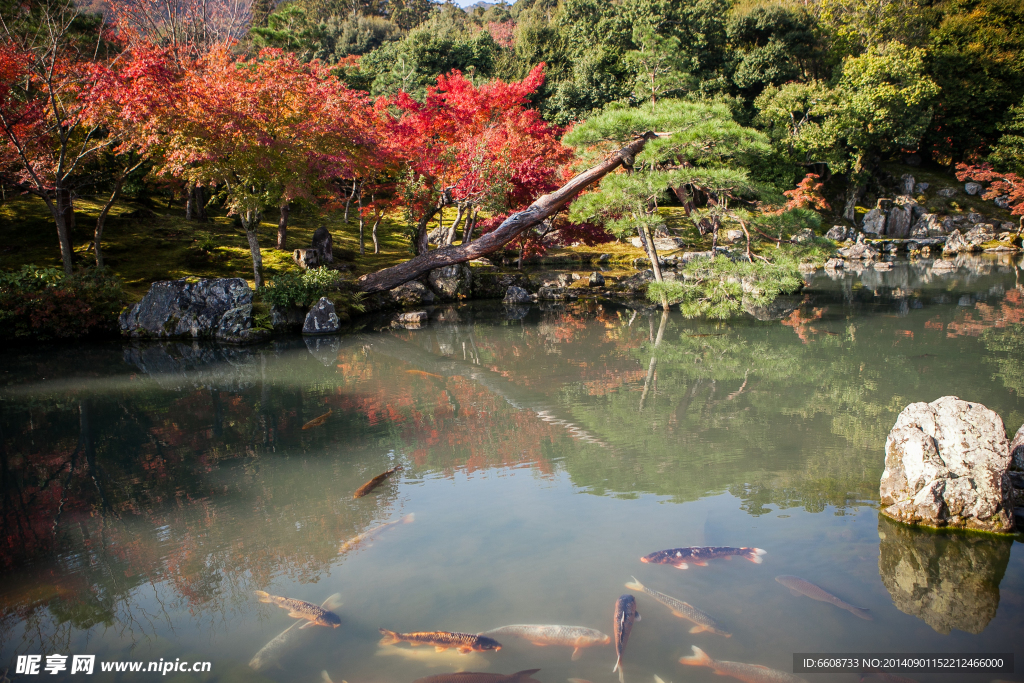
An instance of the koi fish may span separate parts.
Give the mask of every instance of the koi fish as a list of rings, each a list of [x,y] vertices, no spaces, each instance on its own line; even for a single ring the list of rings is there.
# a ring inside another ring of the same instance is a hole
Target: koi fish
[[[310,420],[310,421],[303,425],[302,429],[305,430],[316,427],[322,426],[326,421],[333,413],[333,409],[329,409],[328,412]]]
[[[784,575],[776,577],[776,581],[785,586],[795,595],[804,595],[814,600],[829,603],[847,611],[864,620],[873,621],[873,617],[868,614],[866,609],[855,607],[845,602],[839,598],[827,592],[818,586],[803,579],[792,575]]]
[[[296,621],[270,641],[256,653],[249,663],[250,668],[258,672],[266,669],[273,665],[277,665],[283,652],[298,639],[298,628],[299,622]],[[336,593],[329,597],[321,604],[321,608],[332,611],[339,608],[342,604],[340,594]]]
[[[534,645],[539,646],[555,645],[573,647],[572,661],[578,660],[582,655],[582,648],[597,645],[608,645],[611,640],[610,636],[593,629],[580,626],[554,625],[538,625],[517,624],[500,627],[483,632],[479,635],[496,636],[509,635],[522,637]]]
[[[541,669],[532,669],[517,672],[509,675],[469,672],[442,674],[418,679],[413,683],[541,683],[531,676]]]
[[[763,562],[762,556],[767,552],[758,548],[712,547],[684,547],[659,551],[640,558],[643,563],[668,564],[680,569],[687,569],[690,563],[699,566],[707,566],[707,560],[723,558],[729,559],[733,556],[740,556],[754,563],[759,564]]]
[[[295,599],[271,595],[264,591],[255,591],[261,603],[273,604],[281,608],[289,610],[288,616],[299,619],[306,619],[309,623],[299,626],[300,630],[317,625],[338,628],[341,624],[340,618],[333,612],[311,603]]]
[[[682,664],[698,666],[705,666],[711,668],[716,674],[735,678],[746,683],[808,683],[804,679],[788,673],[763,666],[729,661],[717,661],[712,659],[697,646],[692,646],[694,655],[687,657],[683,657],[679,660]]]
[[[445,379],[443,376],[439,375],[416,369],[405,370],[406,373],[420,376],[433,378],[440,379]]]
[[[634,596],[626,594],[619,597],[615,604],[613,620],[613,629],[617,659],[612,671],[618,671],[620,683],[624,683],[624,678],[621,661],[634,622],[642,619],[637,611]]]
[[[408,523],[412,523],[415,519],[415,513],[409,513],[402,518],[381,524],[366,531],[344,542],[339,548],[339,553],[344,553],[357,547],[366,541],[370,541],[382,532],[399,524]]]
[[[389,645],[401,642],[409,642],[412,646],[425,645],[431,645],[439,652],[451,648],[457,650],[461,653],[491,651],[501,650],[501,644],[488,637],[472,634],[440,631],[426,632],[400,633],[379,628],[380,633],[384,636],[380,642],[381,645]]]
[[[353,499],[358,499],[368,494],[390,476],[404,468],[400,464],[374,477],[362,485],[353,495]]]
[[[633,581],[625,584],[627,588],[644,592],[669,608],[676,617],[683,618],[695,624],[689,633],[696,633],[706,631],[726,637],[731,637],[730,633],[720,630],[716,622],[708,615],[687,603],[649,588],[640,583],[634,576]]]
[[[431,668],[444,667],[460,672],[470,669],[476,670],[489,668],[490,661],[481,654],[474,652],[463,654],[457,652],[447,651],[439,652],[428,649],[382,646],[375,652],[376,656],[393,656]]]
[[[322,670],[321,675],[321,683],[334,683],[326,670]],[[341,683],[346,683],[348,682],[342,679]]]

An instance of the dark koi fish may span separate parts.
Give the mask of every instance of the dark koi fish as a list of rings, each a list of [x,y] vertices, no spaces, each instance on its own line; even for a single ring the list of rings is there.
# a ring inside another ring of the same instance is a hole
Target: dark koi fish
[[[333,413],[333,409],[329,409],[327,413],[321,415],[311,420],[305,424],[302,428],[304,430],[317,427],[322,426]]]
[[[624,682],[624,678],[621,659],[628,641],[634,622],[642,619],[637,611],[634,596],[626,594],[619,597],[615,604],[613,623],[613,631],[617,657],[613,672],[618,671],[620,683]]]
[[[400,471],[404,468],[400,465],[392,468],[374,477],[362,485],[353,495],[353,499],[358,499],[368,494],[390,476],[396,472]]]
[[[740,556],[752,562],[759,564],[763,562],[762,556],[767,552],[759,548],[737,547],[684,547],[659,551],[640,558],[643,563],[668,564],[680,569],[687,569],[690,563],[699,566],[706,566],[708,560],[722,558],[729,559],[733,556]]]

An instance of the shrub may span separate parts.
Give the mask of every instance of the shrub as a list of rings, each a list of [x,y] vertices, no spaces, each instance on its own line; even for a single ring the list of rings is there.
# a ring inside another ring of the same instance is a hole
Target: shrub
[[[76,271],[70,278],[57,269],[25,265],[20,271],[0,272],[0,340],[10,340],[27,338],[46,339],[83,337],[89,334],[115,331],[118,314],[126,302],[119,279],[103,270],[93,268]]]
[[[340,317],[347,311],[363,311],[363,306],[359,303],[361,293],[344,290],[342,275],[337,271],[324,266],[302,272],[289,271],[276,275],[268,284],[260,290],[260,296],[263,301],[273,306],[285,307],[296,306],[307,308],[313,306],[322,296],[328,296],[334,304]]]

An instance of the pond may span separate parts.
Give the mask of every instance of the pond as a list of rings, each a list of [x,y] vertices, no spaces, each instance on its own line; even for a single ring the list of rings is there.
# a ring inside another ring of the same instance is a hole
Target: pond
[[[634,594],[639,613],[623,657],[626,681],[715,681],[714,670],[678,663],[697,646],[711,657],[793,671],[794,653],[1012,653],[1024,634],[1024,549],[1018,537],[929,532],[902,527],[878,516],[878,492],[886,435],[904,405],[954,394],[999,412],[1012,434],[1024,420],[1024,287],[1013,260],[962,257],[953,270],[938,270],[928,261],[894,263],[891,269],[814,274],[805,293],[729,322],[712,322],[598,303],[548,304],[517,309],[485,302],[437,309],[423,329],[369,330],[333,339],[286,339],[252,349],[180,343],[37,348],[7,352],[0,387],[0,477],[4,544],[0,561],[0,666],[14,682],[39,678],[15,673],[18,655],[41,655],[45,680],[143,681],[160,674],[101,672],[102,662],[211,662],[207,673],[166,673],[168,681],[405,682],[460,670],[507,674],[532,668],[543,682],[617,680],[614,645],[544,647],[516,635],[494,635],[502,649],[462,655],[408,644],[382,645],[379,630],[481,632],[512,624],[578,624],[610,635],[618,596]],[[339,628],[294,629],[268,651],[263,647],[295,622],[288,610],[258,601],[257,590],[320,605],[336,594]],[[717,559],[683,570],[639,560],[648,553],[687,545],[763,548],[756,561]],[[729,637],[694,626],[645,593],[624,586],[634,580],[704,611]],[[870,615],[791,594],[780,575],[796,575]],[[1021,680],[1021,674],[916,673],[905,677],[920,681]],[[404,467],[362,498],[352,496],[365,481],[397,465]],[[69,673],[75,654],[97,656],[93,677]],[[799,674],[808,681],[858,681],[857,673]],[[46,674],[47,655],[69,655],[67,670]]]

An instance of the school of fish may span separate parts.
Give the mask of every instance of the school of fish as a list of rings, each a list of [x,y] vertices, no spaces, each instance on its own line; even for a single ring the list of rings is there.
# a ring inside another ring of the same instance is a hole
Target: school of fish
[[[441,631],[400,632],[381,628],[379,656],[398,657],[427,666],[449,666],[456,671],[418,679],[413,683],[540,683],[532,677],[540,669],[529,669],[510,674],[484,673],[465,670],[470,667],[487,668],[489,661],[481,654],[500,650],[503,646],[493,636],[520,638],[535,646],[573,647],[571,661],[579,660],[584,648],[607,645],[614,641],[616,660],[612,671],[618,673],[620,683],[624,683],[624,654],[634,626],[641,618],[632,595],[624,594],[615,601],[611,636],[585,626],[546,624],[511,624],[476,633]],[[260,649],[248,664],[257,673],[279,663],[284,652],[295,645],[299,632],[313,626],[337,628],[342,625],[340,617],[333,611],[341,606],[340,595],[334,594],[320,605],[257,590],[258,600],[288,610],[288,616],[297,620]],[[642,563],[665,564],[684,570],[690,565],[707,566],[709,560],[740,557],[761,565],[766,551],[753,547],[693,546],[662,550],[640,557]],[[717,674],[749,683],[808,683],[800,677],[760,665],[713,659],[697,646],[692,646],[693,655],[680,658],[681,665],[708,667]],[[712,617],[688,603],[650,588],[632,576],[626,587],[646,595],[667,607],[673,615],[693,623],[690,633],[709,633],[731,638],[730,633],[721,629]],[[775,580],[796,595],[831,604],[867,621],[872,619],[866,609],[853,606],[809,581],[792,575],[779,575]],[[338,549],[341,554],[370,542],[383,531],[415,520],[411,513],[399,519],[380,524],[345,541]],[[369,480],[355,491],[353,499],[364,497],[389,477],[403,468],[399,464]],[[861,671],[861,680],[873,677],[897,683],[915,683],[909,679],[878,671]],[[331,414],[331,410],[305,425],[302,429],[322,425]],[[332,683],[329,673],[322,671],[322,683]],[[569,678],[569,683],[590,683],[582,679]],[[414,649],[421,644],[434,649]],[[655,674],[655,683],[665,683]],[[400,647],[401,642],[413,647]]]

